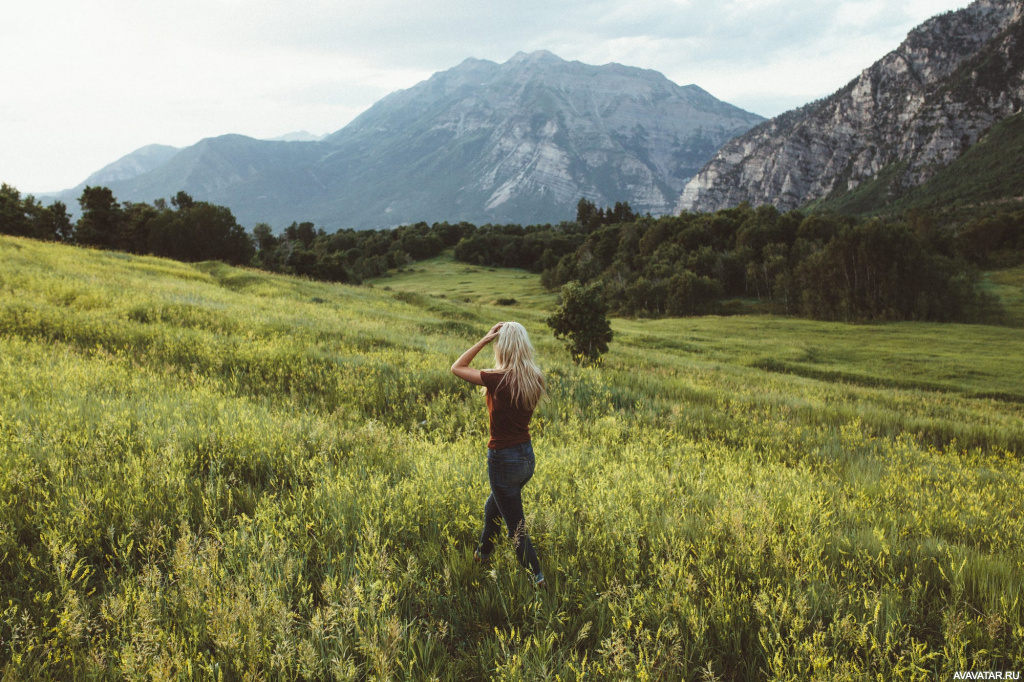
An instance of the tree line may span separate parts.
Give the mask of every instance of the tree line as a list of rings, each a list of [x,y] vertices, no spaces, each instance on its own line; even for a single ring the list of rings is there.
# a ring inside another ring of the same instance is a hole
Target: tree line
[[[1003,267],[1024,262],[1024,211],[998,211],[961,223],[941,225],[926,211],[912,211],[902,220],[859,219],[847,216],[782,212],[771,206],[752,207],[745,203],[713,213],[694,213],[656,218],[625,213],[622,220],[587,221],[594,213],[592,204],[581,199],[576,222],[553,226],[481,228],[457,245],[455,258],[483,265],[523,267],[541,273],[543,286],[553,290],[571,282],[600,285],[613,314],[650,317],[727,313],[742,309],[741,299],[757,299],[761,307],[779,313],[826,320],[860,321],[879,320],[998,321],[998,301],[979,287],[979,267]]]
[[[0,233],[30,237],[139,254],[149,254],[183,261],[218,260],[240,265],[249,264],[255,253],[252,240],[243,227],[239,226],[229,209],[206,202],[194,201],[186,192],[180,192],[168,202],[160,198],[152,204],[142,203],[118,202],[108,187],[85,187],[79,200],[82,215],[72,224],[65,203],[57,201],[45,208],[30,195],[23,198],[17,190],[5,184],[0,187]]]
[[[819,319],[855,321],[880,320],[990,321],[997,312],[994,300],[979,288],[978,267],[1003,267],[1024,262],[1024,211],[999,211],[961,223],[939,226],[930,214],[914,210],[901,220],[869,220],[742,205],[713,213],[658,217],[637,215],[625,201],[603,209],[584,198],[578,202],[576,220],[552,225],[482,225],[421,222],[392,229],[326,232],[309,222],[294,223],[277,235],[267,224],[257,224],[251,233],[239,226],[228,208],[195,200],[183,191],[168,201],[119,203],[107,187],[87,187],[79,199],[81,217],[74,223],[61,201],[46,206],[4,184],[0,190],[0,232],[188,261],[215,260],[322,280],[356,284],[452,249],[458,261],[485,266],[522,268],[539,273],[547,288],[556,290],[571,282],[602,292],[613,315],[661,317],[733,312],[744,309],[741,299],[754,299],[770,311]]]
[[[169,200],[158,199],[153,202],[119,202],[107,187],[86,187],[78,200],[82,215],[72,223],[66,205],[58,201],[45,207],[31,195],[24,197],[14,188],[4,184],[0,190],[0,233],[138,254],[165,257],[187,262],[213,260],[327,281],[359,284],[365,279],[385,275],[392,269],[435,256],[477,229],[472,224],[422,223],[384,230],[342,230],[329,234],[309,222],[293,223],[277,236],[268,224],[258,223],[250,233],[238,224],[229,208],[195,200],[183,190]]]

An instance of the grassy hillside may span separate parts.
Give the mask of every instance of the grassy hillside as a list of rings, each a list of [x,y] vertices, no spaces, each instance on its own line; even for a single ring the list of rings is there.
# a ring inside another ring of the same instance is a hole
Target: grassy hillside
[[[949,679],[955,670],[1005,670],[1024,658],[1024,479],[1018,454],[1024,441],[1024,344],[1018,330],[979,326],[894,325],[854,327],[763,317],[614,322],[616,338],[602,368],[576,369],[542,325],[549,309],[534,277],[522,273],[460,272],[441,260],[367,289],[326,285],[207,263],[195,266],[0,237],[0,670],[9,678],[570,679]],[[471,561],[486,496],[483,398],[448,373],[450,362],[497,319],[523,320],[534,336],[551,391],[533,422],[538,471],[525,491],[526,513],[551,586],[537,593],[504,544],[488,568]],[[516,298],[513,306],[490,305],[496,298]]]
[[[904,192],[892,184],[902,173],[902,164],[894,164],[880,171],[875,178],[849,191],[839,192],[808,205],[808,210],[826,210],[855,215],[901,214],[910,209],[923,208],[948,212],[976,211],[992,205],[1019,207],[1024,199],[1024,165],[1020,161],[1024,156],[1024,114],[1018,114],[997,123],[973,146],[952,163],[942,168],[927,183]]]
[[[872,179],[862,183],[851,189],[834,191],[827,196],[807,203],[804,208],[807,212],[833,212],[845,215],[874,215],[883,210],[888,211],[895,200],[894,197],[900,190],[896,183],[905,171],[906,163],[896,162],[881,169]]]

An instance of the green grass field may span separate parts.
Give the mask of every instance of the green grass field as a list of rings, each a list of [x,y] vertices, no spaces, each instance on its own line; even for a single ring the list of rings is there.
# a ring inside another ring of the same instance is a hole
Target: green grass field
[[[197,266],[0,237],[0,665],[5,679],[224,679],[775,680],[950,679],[957,670],[1019,670],[1024,656],[1024,478],[1019,453],[1024,440],[1024,347],[1019,328],[941,325],[848,326],[765,316],[613,321],[616,337],[600,368],[576,368],[542,323],[555,301],[529,273],[464,267],[441,258],[361,288],[316,283],[210,263]],[[524,492],[528,519],[550,586],[538,593],[504,544],[489,567],[471,561],[487,489],[484,459],[486,415],[482,397],[447,372],[455,357],[494,323],[509,318],[524,322],[534,337],[551,393],[533,420],[538,471]]]
[[[1013,268],[1008,268],[985,273],[982,284],[991,292],[999,297],[1006,312],[1008,325],[1019,327],[1024,327],[1024,266]]]
[[[498,300],[515,298],[516,303],[509,307],[525,307],[543,310],[552,310],[557,303],[557,295],[547,291],[541,286],[539,276],[523,270],[485,267],[456,262],[449,251],[445,254],[436,258],[417,262],[394,276],[370,280],[373,285],[382,288],[423,294],[464,303],[495,304]]]

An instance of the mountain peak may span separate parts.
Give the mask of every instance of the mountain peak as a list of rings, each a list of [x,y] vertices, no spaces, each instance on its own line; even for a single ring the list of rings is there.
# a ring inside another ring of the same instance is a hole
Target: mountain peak
[[[315,135],[305,130],[302,130],[271,138],[265,138],[269,141],[299,142],[320,141],[326,135]]]
[[[566,63],[564,60],[548,50],[542,49],[528,53],[520,51],[511,57],[505,64],[520,64],[524,63],[528,64],[551,63]]]
[[[489,60],[472,57],[468,57],[458,64],[457,66],[447,71],[466,70],[472,70],[481,67],[492,67],[496,65],[495,63]],[[437,74],[445,73],[447,72],[437,72]]]

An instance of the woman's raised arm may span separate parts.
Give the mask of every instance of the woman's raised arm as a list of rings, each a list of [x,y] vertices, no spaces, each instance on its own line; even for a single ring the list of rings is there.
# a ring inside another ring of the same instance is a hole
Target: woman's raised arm
[[[464,380],[477,385],[484,385],[480,370],[468,367],[480,350],[497,337],[503,323],[499,322],[493,326],[489,332],[476,343],[462,354],[451,367],[452,373]]]

